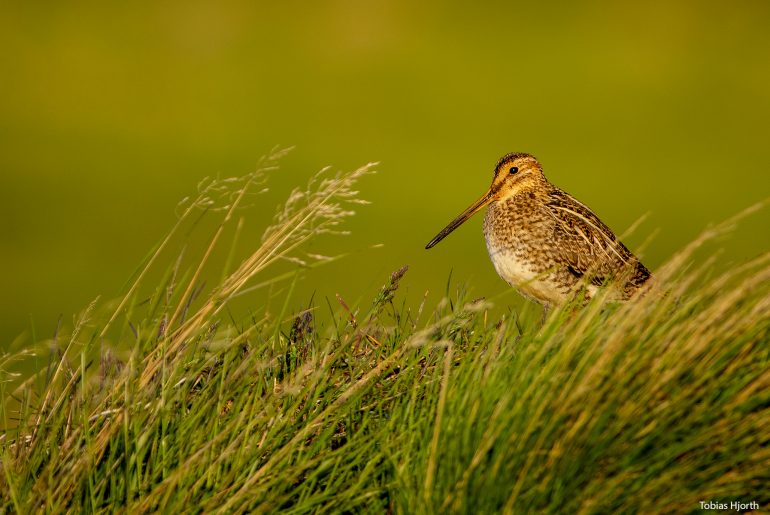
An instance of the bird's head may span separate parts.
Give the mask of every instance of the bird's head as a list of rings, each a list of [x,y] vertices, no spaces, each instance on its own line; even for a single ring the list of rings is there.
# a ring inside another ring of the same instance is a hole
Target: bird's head
[[[487,192],[469,207],[440,232],[426,245],[426,249],[430,249],[474,214],[490,203],[504,199],[526,191],[534,190],[545,181],[541,166],[533,156],[525,153],[511,153],[502,157],[498,162],[495,168],[493,181]]]
[[[498,162],[495,168],[493,180],[487,195],[492,194],[489,202],[501,200],[536,187],[544,180],[542,169],[541,165],[534,156],[524,153],[511,153],[502,157]]]

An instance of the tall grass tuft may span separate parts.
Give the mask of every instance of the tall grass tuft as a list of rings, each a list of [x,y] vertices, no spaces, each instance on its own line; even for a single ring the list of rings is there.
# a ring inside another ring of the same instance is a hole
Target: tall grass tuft
[[[72,325],[57,332],[50,366],[24,381],[12,377],[14,363],[25,355],[2,355],[3,425],[0,485],[3,511],[20,513],[77,511],[332,512],[358,511],[418,513],[461,512],[690,512],[700,509],[699,501],[754,501],[767,508],[770,491],[770,254],[717,273],[709,264],[694,266],[693,252],[730,225],[717,226],[669,261],[645,294],[619,305],[597,296],[586,307],[567,306],[551,315],[542,327],[536,317],[492,319],[487,301],[470,301],[462,290],[433,309],[409,310],[396,302],[399,284],[409,279],[406,267],[394,272],[371,303],[351,308],[341,301],[325,322],[311,310],[232,321],[225,309],[233,298],[243,294],[279,260],[304,261],[326,258],[300,254],[303,243],[323,233],[337,233],[359,200],[354,185],[372,166],[342,175],[323,171],[306,188],[295,190],[265,232],[261,245],[205,293],[201,279],[235,212],[264,185],[265,173],[276,165],[277,154],[266,158],[258,171],[243,178],[206,182],[183,208],[179,223],[150,256],[123,298],[114,304],[92,303]],[[159,284],[145,285],[149,270],[161,263],[174,234],[202,208],[222,214],[222,224],[197,262],[186,269],[174,258]]]

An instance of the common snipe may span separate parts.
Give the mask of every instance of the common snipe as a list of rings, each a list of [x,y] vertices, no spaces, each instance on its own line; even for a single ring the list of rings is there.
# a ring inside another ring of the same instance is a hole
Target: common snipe
[[[494,178],[488,191],[454,220],[426,245],[426,249],[431,248],[483,207],[488,206],[483,225],[488,252],[498,274],[521,293],[543,305],[545,313],[551,306],[562,304],[580,291],[589,299],[599,288],[617,279],[619,299],[629,299],[650,277],[650,272],[588,207],[549,182],[543,173],[541,165],[533,156],[523,153],[510,153],[501,158],[495,168]]]

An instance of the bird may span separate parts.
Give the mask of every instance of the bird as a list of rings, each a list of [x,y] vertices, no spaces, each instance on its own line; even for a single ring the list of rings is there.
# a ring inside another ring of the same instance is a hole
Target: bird
[[[426,250],[433,247],[482,208],[487,207],[483,223],[483,230],[489,255],[499,276],[526,297],[540,304],[543,309],[543,321],[552,307],[560,306],[581,295],[586,303],[602,288],[613,282],[618,286],[610,297],[623,302],[635,295],[651,277],[651,273],[590,208],[553,184],[545,177],[542,166],[534,156],[526,153],[508,153],[497,162],[492,183],[488,191],[453,220],[426,245]]]

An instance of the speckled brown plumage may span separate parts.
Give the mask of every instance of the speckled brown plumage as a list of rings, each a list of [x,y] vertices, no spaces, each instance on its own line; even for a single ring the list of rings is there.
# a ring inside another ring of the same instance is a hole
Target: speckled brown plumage
[[[620,281],[619,299],[628,299],[650,278],[650,272],[589,208],[552,184],[545,178],[540,165],[534,157],[527,154],[517,153],[504,156],[497,164],[493,182],[488,192],[452,222],[428,244],[427,248],[432,247],[482,207],[488,206],[484,221],[484,234],[490,256],[499,275],[523,294],[542,304],[546,309],[551,305],[564,303],[579,291],[590,298],[598,288],[612,281]]]

